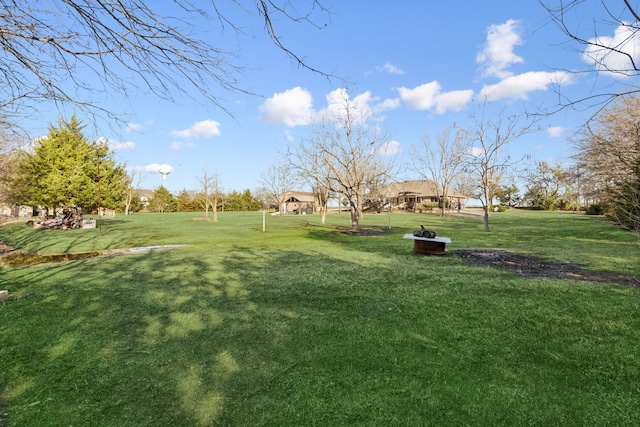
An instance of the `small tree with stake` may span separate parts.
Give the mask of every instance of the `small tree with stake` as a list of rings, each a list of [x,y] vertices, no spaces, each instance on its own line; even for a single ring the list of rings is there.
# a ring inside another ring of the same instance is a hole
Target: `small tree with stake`
[[[535,122],[522,115],[514,115],[506,116],[501,113],[493,120],[486,118],[487,102],[483,103],[479,112],[475,111],[471,113],[471,126],[464,130],[473,146],[467,154],[466,170],[478,184],[479,195],[484,211],[483,219],[484,225],[484,231],[490,231],[489,224],[489,213],[491,209],[493,199],[500,184],[500,180],[506,171],[515,167],[516,161],[512,160],[506,151],[508,145],[522,136],[533,131]]]

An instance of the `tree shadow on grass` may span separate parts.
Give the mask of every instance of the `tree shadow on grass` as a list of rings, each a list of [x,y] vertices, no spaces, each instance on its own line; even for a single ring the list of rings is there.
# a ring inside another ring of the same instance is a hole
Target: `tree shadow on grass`
[[[18,293],[28,290],[36,292],[33,297],[0,307],[0,321],[3,325],[1,358],[8,366],[4,392],[9,422],[18,425],[37,425],[45,422],[90,425],[210,425],[225,417],[225,412],[242,413],[247,401],[265,400],[264,391],[285,371],[298,364],[308,348],[300,329],[305,310],[334,310],[335,296],[309,291],[315,284],[326,289],[321,271],[310,271],[304,267],[312,264],[311,256],[292,251],[266,252],[237,246],[228,252],[212,253],[193,248],[48,265],[7,269],[0,285]],[[331,263],[341,270],[350,271],[349,263],[315,256],[312,262]]]
[[[3,234],[7,235],[6,240],[13,246],[19,248],[30,248],[30,252],[45,253],[49,253],[54,251],[58,253],[67,253],[100,249],[136,246],[132,244],[133,240],[130,234],[117,233],[118,238],[111,234],[107,234],[108,229],[106,226],[101,237],[99,229],[80,229],[70,230],[48,229],[40,229],[34,230],[30,227],[20,224],[10,224],[2,228]]]
[[[460,265],[455,273],[438,258],[425,269],[422,257],[370,256],[366,245],[346,257],[354,236],[336,236],[340,250],[312,250],[312,246],[282,250],[235,245],[221,249],[193,246],[168,251],[50,265],[5,269],[0,286],[37,293],[32,297],[0,306],[0,357],[6,367],[0,387],[10,425],[187,425],[290,425],[385,424],[428,419],[444,424],[453,410],[461,421],[474,408],[491,408],[474,418],[482,424],[521,424],[531,416],[548,417],[548,407],[567,401],[570,410],[584,400],[575,420],[587,420],[601,401],[614,402],[633,415],[636,403],[617,400],[629,390],[612,395],[614,380],[630,384],[634,360],[607,354],[617,346],[603,346],[601,339],[630,340],[634,328],[621,328],[612,336],[603,338],[591,312],[580,318],[585,301],[571,305],[570,289],[545,287],[542,302],[532,289],[513,286],[502,276],[467,276],[473,268]],[[587,393],[563,385],[568,373],[556,357],[547,362],[548,349],[582,364],[569,372],[580,387],[591,387]],[[625,378],[589,377],[606,360]],[[549,421],[562,421],[562,406]],[[518,395],[533,396],[528,407]],[[616,327],[618,320],[605,319],[607,327]],[[572,340],[582,343],[579,348],[565,347]],[[553,393],[541,395],[551,381]],[[550,336],[549,324],[561,331]],[[472,278],[472,283],[460,283],[460,278]],[[521,391],[514,399],[513,386]]]
[[[361,251],[389,256],[408,255],[412,254],[413,241],[403,239],[404,234],[411,233],[415,230],[404,227],[390,229],[378,226],[363,226],[359,231],[354,231],[346,227],[337,227],[329,230],[320,228],[312,229],[307,232],[307,237],[311,239],[333,243],[354,251]]]

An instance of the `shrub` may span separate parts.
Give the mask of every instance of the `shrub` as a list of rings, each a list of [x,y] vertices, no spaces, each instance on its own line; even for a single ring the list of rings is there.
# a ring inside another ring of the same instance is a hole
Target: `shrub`
[[[603,205],[599,204],[592,204],[586,209],[585,213],[588,215],[602,215],[605,213],[605,209]]]

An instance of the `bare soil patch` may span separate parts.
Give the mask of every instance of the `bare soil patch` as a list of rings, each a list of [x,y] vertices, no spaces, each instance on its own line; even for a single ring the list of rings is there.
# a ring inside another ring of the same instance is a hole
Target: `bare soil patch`
[[[640,288],[640,277],[615,273],[585,270],[577,264],[554,262],[542,260],[535,256],[519,254],[498,250],[458,250],[454,253],[468,263],[475,265],[502,269],[522,277],[546,279],[564,279],[606,284],[614,284],[637,288]]]
[[[17,250],[0,240],[0,267],[6,266],[7,267],[24,266],[49,263],[57,263],[82,260],[90,258],[147,252],[170,249],[184,245],[164,245],[141,247],[94,251],[56,254],[40,254]]]
[[[379,236],[384,234],[384,231],[377,228],[369,227],[364,227],[362,226],[358,229],[353,229],[345,227],[341,227],[339,232],[344,235],[359,236]]]

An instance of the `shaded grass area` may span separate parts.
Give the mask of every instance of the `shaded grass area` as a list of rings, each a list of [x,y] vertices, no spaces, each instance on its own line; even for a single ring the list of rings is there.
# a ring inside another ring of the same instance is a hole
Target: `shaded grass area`
[[[640,297],[639,290],[566,281],[521,279],[499,270],[469,266],[456,257],[420,257],[410,253],[411,243],[400,237],[423,224],[453,238],[452,247],[500,247],[559,259],[576,257],[588,267],[607,270],[638,259],[634,238],[594,218],[525,212],[495,217],[494,232],[486,235],[479,220],[415,215],[392,216],[392,230],[386,230],[387,216],[365,216],[365,224],[385,231],[381,236],[345,236],[338,227],[349,219],[332,216],[326,226],[317,225],[318,218],[269,218],[267,233],[260,233],[261,216],[222,215],[218,224],[194,221],[187,215],[153,215],[105,223],[101,239],[86,232],[55,234],[20,228],[0,228],[0,238],[17,247],[38,251],[38,247],[98,250],[155,244],[189,244],[171,251],[1,270],[0,287],[19,292],[36,291],[33,297],[0,306],[0,357],[6,369],[0,374],[2,416],[8,426],[83,425],[87,426],[230,425],[633,425],[640,416],[636,398],[640,389]],[[557,240],[575,237],[572,255],[549,249],[550,240],[532,223],[547,224],[554,221]],[[580,239],[586,233],[600,245],[615,245],[615,259],[589,256],[591,243]],[[625,271],[638,273],[636,263]]]

